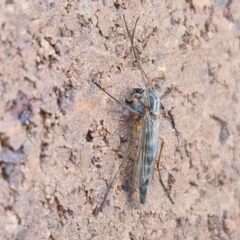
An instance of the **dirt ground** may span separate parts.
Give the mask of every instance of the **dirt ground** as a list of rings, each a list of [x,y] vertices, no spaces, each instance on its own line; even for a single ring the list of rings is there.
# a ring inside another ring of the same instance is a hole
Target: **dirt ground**
[[[1,169],[0,176],[0,239],[46,239],[50,240],[67,239],[192,239],[196,240],[209,239],[240,239],[240,45],[240,0],[146,0],[138,1],[114,0],[71,0],[65,1],[43,0],[6,0],[0,2],[0,91],[1,95],[0,108]],[[141,64],[162,98],[160,135],[164,142],[160,166],[162,179],[175,203],[170,202],[160,184],[156,169],[150,186],[146,204],[139,204],[139,190],[131,191],[132,166],[136,158],[133,151],[126,166],[122,170],[113,185],[102,211],[96,217],[92,212],[102,200],[108,184],[123,159],[132,138],[133,121],[130,113],[111,99],[93,84],[93,80],[123,103],[133,87],[144,87],[140,73],[135,65],[122,14],[132,30],[136,19],[140,15],[135,36],[135,42]]]

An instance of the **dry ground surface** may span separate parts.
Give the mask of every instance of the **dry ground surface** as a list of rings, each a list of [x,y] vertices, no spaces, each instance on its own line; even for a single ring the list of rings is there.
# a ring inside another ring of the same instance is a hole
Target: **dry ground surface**
[[[1,169],[0,176],[0,239],[132,239],[197,239],[240,239],[240,72],[240,0],[151,0],[134,1],[116,0],[70,0],[66,1],[44,0],[5,0],[0,2],[0,91],[1,95],[0,108]],[[102,211],[95,217],[93,211],[102,198],[110,180],[120,164],[132,138],[133,120],[128,111],[112,100],[91,82],[98,81],[104,88],[118,99],[124,102],[133,87],[144,87],[140,73],[134,64],[130,45],[123,19],[124,14],[131,30],[136,19],[140,15],[136,31],[135,42],[141,64],[162,98],[161,134],[164,144],[160,167],[162,179],[175,203],[171,204],[160,184],[156,170],[150,187],[146,204],[140,205],[138,190],[131,191],[132,164],[136,160],[134,152],[114,183]]]

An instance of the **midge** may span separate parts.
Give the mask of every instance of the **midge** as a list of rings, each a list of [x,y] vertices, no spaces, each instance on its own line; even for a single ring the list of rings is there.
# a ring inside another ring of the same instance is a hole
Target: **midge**
[[[127,32],[130,39],[132,49],[137,66],[141,73],[145,88],[134,88],[132,91],[133,103],[129,106],[122,103],[115,98],[102,88],[98,83],[94,82],[97,86],[109,96],[121,105],[126,108],[135,115],[135,120],[136,124],[141,123],[141,127],[138,134],[137,147],[137,154],[136,159],[134,163],[133,176],[133,189],[139,188],[140,198],[140,203],[143,204],[146,202],[148,186],[152,178],[153,172],[157,157],[159,160],[162,151],[163,145],[163,141],[162,143],[160,151],[158,151],[159,136],[160,122],[160,112],[161,102],[159,98],[139,62],[134,45],[134,35],[137,24],[139,17],[137,19],[134,26],[132,35],[129,30],[128,26],[126,22],[125,16],[123,16]],[[99,211],[101,211],[108,194],[113,184],[113,183],[123,164],[128,157],[129,154],[133,148],[133,146],[128,149],[128,150],[118,170],[110,183],[102,201],[94,210],[94,214],[98,214]],[[173,203],[173,201],[168,193],[167,189],[164,186],[159,172],[159,179],[162,186],[170,201]]]

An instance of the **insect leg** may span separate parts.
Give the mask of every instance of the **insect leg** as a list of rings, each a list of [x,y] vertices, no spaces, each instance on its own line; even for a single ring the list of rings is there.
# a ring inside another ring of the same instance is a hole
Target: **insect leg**
[[[112,187],[113,183],[121,169],[125,163],[128,158],[130,153],[133,149],[134,148],[134,144],[130,144],[126,152],[125,156],[122,161],[122,162],[119,167],[119,168],[110,182],[110,183],[107,188],[107,190],[105,194],[101,203],[97,205],[93,212],[93,214],[97,216],[100,211],[101,211],[103,207],[109,192],[110,192],[110,191]]]
[[[130,107],[125,104],[124,104],[118,100],[110,94],[98,84],[99,83],[94,82],[95,85],[104,92],[111,98],[117,102],[117,103],[126,108],[131,112],[136,115],[141,116],[141,114],[133,109],[133,108]]]
[[[161,144],[160,150],[157,163],[157,169],[158,171],[160,184],[161,184],[164,191],[166,195],[172,204],[174,204],[174,202],[171,197],[169,193],[162,180],[160,172],[160,160],[164,144],[164,142],[162,138],[160,138],[162,143]]]
[[[136,51],[134,45],[134,36],[138,20],[139,20],[140,16],[137,19],[135,23],[134,28],[132,34],[131,34],[129,29],[124,15],[123,16],[124,21],[128,36],[130,40],[131,45],[135,60],[137,64],[137,66],[143,77],[143,79],[146,89],[148,84],[150,86],[151,86],[151,82],[144,71],[139,62]],[[145,80],[144,78],[145,76]]]

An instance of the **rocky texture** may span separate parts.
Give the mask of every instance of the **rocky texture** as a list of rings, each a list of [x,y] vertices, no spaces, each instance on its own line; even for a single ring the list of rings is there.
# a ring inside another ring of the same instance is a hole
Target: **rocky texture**
[[[0,239],[7,239],[196,239],[240,239],[240,96],[240,4],[238,0],[134,1],[87,0],[83,1],[25,0],[19,1],[8,0],[0,2],[0,91],[1,95],[0,108],[1,169],[0,176]],[[134,64],[130,45],[123,19],[124,14],[131,30],[136,19],[140,15],[136,31],[135,42],[141,64],[149,78],[153,80],[162,99],[161,138],[165,141],[161,159],[161,176],[175,203],[171,204],[162,189],[155,170],[146,205],[140,205],[137,189],[130,197],[132,167],[135,156],[133,152],[114,184],[102,212],[95,217],[92,212],[103,197],[107,184],[120,164],[131,140],[133,121],[127,110],[117,104],[92,83],[97,80],[111,95],[124,102],[133,87],[144,87],[140,73]]]

